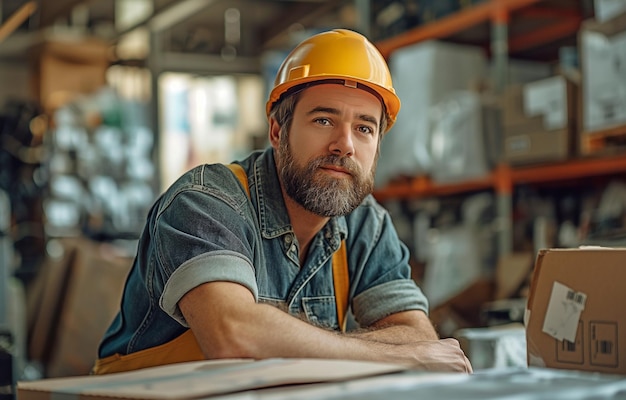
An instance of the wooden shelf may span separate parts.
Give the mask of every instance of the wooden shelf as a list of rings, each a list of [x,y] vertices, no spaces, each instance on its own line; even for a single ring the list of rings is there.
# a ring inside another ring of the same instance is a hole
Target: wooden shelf
[[[375,191],[374,196],[380,201],[395,199],[404,199],[443,196],[468,193],[476,191],[493,190],[501,194],[510,194],[516,185],[537,183],[556,182],[614,174],[626,173],[626,154],[607,156],[600,158],[594,158],[578,159],[562,162],[543,165],[513,168],[506,165],[500,166],[485,178],[468,180],[457,183],[447,184],[437,184],[424,175],[401,182],[395,182],[382,189]]]

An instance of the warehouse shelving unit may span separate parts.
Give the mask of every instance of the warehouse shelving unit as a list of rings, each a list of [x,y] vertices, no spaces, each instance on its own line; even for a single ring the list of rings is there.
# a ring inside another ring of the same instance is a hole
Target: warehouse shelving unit
[[[494,190],[500,194],[510,194],[516,185],[558,182],[583,178],[588,178],[626,173],[626,155],[620,154],[594,158],[575,159],[562,162],[513,168],[504,164],[499,165],[489,176],[481,179],[468,180],[449,184],[437,184],[425,176],[421,176],[394,182],[375,193],[378,200],[383,201],[394,199],[407,199],[419,197],[447,196],[485,190]]]
[[[494,89],[499,93],[507,84],[507,64],[510,56],[528,57],[541,60],[554,60],[557,49],[562,43],[575,41],[582,22],[585,18],[577,1],[567,0],[485,0],[441,19],[414,28],[396,36],[379,41],[376,45],[383,55],[388,58],[394,50],[426,40],[441,39],[483,46],[487,45],[494,65]],[[419,176],[395,181],[373,193],[378,200],[409,199],[467,194],[484,190],[493,190],[497,198],[497,213],[499,220],[499,255],[506,255],[512,251],[512,194],[517,185],[555,183],[603,176],[626,175],[626,154],[605,154],[606,140],[626,137],[626,125],[587,135],[581,144],[584,151],[589,153],[584,158],[555,163],[518,167],[500,164],[486,177],[447,184],[434,183],[428,176]]]
[[[494,30],[504,27],[512,32],[507,44],[507,38],[498,36],[492,37],[492,46],[504,45],[509,52],[516,53],[572,35],[577,31],[582,20],[582,14],[572,6],[573,1],[539,0],[485,0],[481,2],[438,20],[417,27],[394,37],[377,42],[377,48],[387,58],[393,51],[411,44],[430,39],[454,39],[461,33],[468,41],[476,37],[484,24],[491,23]],[[478,38],[482,43],[485,39],[484,35]]]

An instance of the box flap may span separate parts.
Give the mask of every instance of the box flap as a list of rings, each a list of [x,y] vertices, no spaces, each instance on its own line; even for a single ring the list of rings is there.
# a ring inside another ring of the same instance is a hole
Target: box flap
[[[538,251],[536,258],[532,276],[531,279],[530,287],[527,304],[527,309],[531,311],[534,298],[534,294],[536,286],[537,286],[536,282],[538,278],[544,256],[551,250],[547,249],[543,249]]]

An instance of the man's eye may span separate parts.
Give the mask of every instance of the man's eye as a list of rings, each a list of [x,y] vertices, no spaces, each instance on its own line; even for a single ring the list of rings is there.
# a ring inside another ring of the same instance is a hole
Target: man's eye
[[[357,129],[359,129],[359,131],[365,134],[367,134],[369,135],[374,133],[374,129],[368,126],[361,126]]]
[[[330,120],[326,118],[317,118],[316,117],[315,122],[321,125],[325,125],[326,126],[331,124]]]

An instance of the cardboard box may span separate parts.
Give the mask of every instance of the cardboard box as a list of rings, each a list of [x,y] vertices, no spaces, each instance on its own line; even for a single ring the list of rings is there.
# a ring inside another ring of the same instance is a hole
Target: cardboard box
[[[594,15],[596,20],[600,22],[607,21],[624,12],[626,12],[626,3],[622,0],[594,0]]]
[[[111,63],[111,55],[110,44],[96,39],[87,39],[78,41],[50,41],[46,42],[35,50],[35,64],[34,85],[35,93],[46,112],[50,113],[67,103],[72,101],[80,95],[92,93],[103,87],[106,83],[106,72]]]
[[[540,162],[566,160],[576,153],[577,87],[563,76],[554,76],[549,78],[529,83],[509,86],[505,91],[503,101],[502,121],[504,134],[504,159],[510,164],[526,164]]]
[[[626,124],[626,11],[605,22],[600,22],[593,20],[585,21],[581,27],[579,40],[581,61],[582,81],[583,134],[602,130]]]
[[[470,90],[482,81],[487,71],[487,61],[484,49],[476,46],[462,45],[440,41],[425,41],[401,48],[393,52],[389,59],[389,66],[398,96],[402,99],[402,108],[392,129],[393,134],[385,136],[385,140],[381,143],[379,160],[375,183],[377,187],[381,187],[399,176],[413,176],[430,173],[433,168],[430,137],[432,128],[432,107],[449,98],[453,92]]]
[[[626,315],[621,306],[626,303],[626,291],[623,283],[626,278],[626,248],[617,249],[594,247],[576,249],[553,249],[540,251],[537,256],[526,313],[526,332],[528,365],[532,366],[590,371],[614,374],[626,374]]]
[[[132,259],[122,254],[111,245],[95,242],[85,238],[77,237],[64,239],[53,243],[61,247],[63,255],[57,259],[50,259],[45,263],[41,273],[37,278],[37,284],[30,293],[29,313],[31,320],[29,351],[30,358],[40,363],[44,368],[46,377],[59,377],[89,374],[97,355],[97,346],[118,309],[126,276],[132,265]]]

